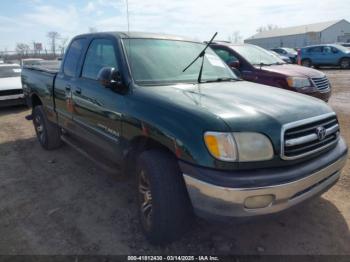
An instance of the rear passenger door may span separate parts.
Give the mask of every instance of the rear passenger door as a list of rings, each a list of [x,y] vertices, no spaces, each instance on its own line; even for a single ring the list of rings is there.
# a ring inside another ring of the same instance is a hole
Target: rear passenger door
[[[72,98],[72,90],[77,83],[78,71],[78,67],[80,62],[82,58],[83,50],[85,47],[87,39],[83,38],[79,38],[73,40],[69,47],[64,59],[62,67],[59,73],[57,74],[54,85],[55,107],[57,113],[59,125],[63,127],[68,130],[72,130],[74,128],[73,126],[72,117],[74,109]]]
[[[311,59],[313,64],[323,64],[324,59],[323,54],[323,47],[321,46],[316,46],[318,47],[313,47],[308,49],[308,54],[310,58]]]
[[[75,111],[74,109],[73,119],[79,129],[78,132],[88,141],[98,147],[112,158],[117,161],[121,159],[120,139],[121,129],[121,109],[124,104],[124,96],[118,93],[109,88],[104,87],[97,79],[99,71],[104,67],[108,67],[119,68],[118,57],[115,40],[112,38],[97,38],[92,39],[88,48],[83,62],[81,71],[72,95]]]

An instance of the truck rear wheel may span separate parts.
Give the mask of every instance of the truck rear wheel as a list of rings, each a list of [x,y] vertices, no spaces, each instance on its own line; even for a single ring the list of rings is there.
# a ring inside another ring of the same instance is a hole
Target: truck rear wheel
[[[47,118],[42,105],[39,105],[33,108],[33,122],[36,134],[39,141],[41,145],[44,149],[50,150],[55,149],[61,146],[62,145],[62,141],[60,137],[60,131],[57,125],[49,121]]]
[[[151,243],[160,245],[168,243],[181,237],[186,231],[192,220],[192,208],[184,182],[176,160],[171,154],[156,150],[144,151],[139,157],[137,164],[138,196],[138,204],[140,220],[142,228],[147,238]]]

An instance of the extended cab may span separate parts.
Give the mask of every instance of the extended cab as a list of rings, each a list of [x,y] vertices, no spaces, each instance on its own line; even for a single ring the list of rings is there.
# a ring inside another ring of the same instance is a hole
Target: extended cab
[[[266,50],[257,46],[249,44],[237,44],[218,42],[211,45],[214,50],[234,71],[239,73],[241,77],[245,80],[276,87],[305,94],[319,98],[325,101],[329,100],[331,93],[331,86],[327,77],[324,73],[317,70],[300,66],[285,63],[284,61],[273,55]]]
[[[337,116],[329,106],[321,100],[295,93],[238,79],[223,61],[210,48],[203,52],[204,44],[173,36],[138,33],[98,33],[77,36],[71,42],[59,70],[41,67],[23,68],[22,79],[26,97],[33,110],[31,115],[39,142],[47,150],[58,148],[64,141],[105,166],[119,165],[126,175],[137,174],[138,209],[142,228],[151,243],[165,243],[175,239],[188,229],[193,213],[208,218],[256,217],[285,210],[314,196],[319,195],[336,183],[347,158],[347,147],[341,136]],[[188,67],[197,55],[198,60]]]

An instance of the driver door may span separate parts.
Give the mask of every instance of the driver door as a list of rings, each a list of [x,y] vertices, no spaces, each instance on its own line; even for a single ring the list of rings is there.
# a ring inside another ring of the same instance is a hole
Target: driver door
[[[74,104],[73,120],[79,128],[78,132],[87,140],[92,143],[103,151],[107,153],[111,160],[119,162],[122,157],[120,142],[121,130],[121,112],[124,105],[124,96],[109,88],[106,88],[97,81],[99,71],[104,67],[112,67],[118,70],[118,58],[116,50],[116,45],[113,39],[102,38],[92,39],[87,51],[80,75],[77,81],[76,86],[72,93],[72,97]]]

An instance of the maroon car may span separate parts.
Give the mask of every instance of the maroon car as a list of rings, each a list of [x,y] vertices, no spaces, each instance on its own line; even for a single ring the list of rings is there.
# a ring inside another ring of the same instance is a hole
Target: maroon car
[[[211,45],[211,47],[231,68],[235,73],[245,80],[298,92],[319,98],[325,101],[329,100],[331,93],[331,86],[327,77],[324,73],[317,70],[296,65],[288,64],[276,56],[264,49],[254,45],[246,44],[240,44],[240,45],[223,42],[216,42]]]

